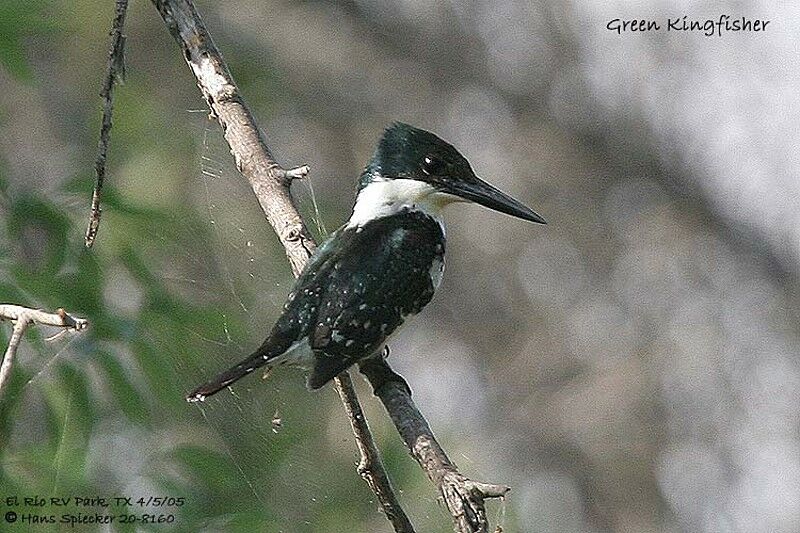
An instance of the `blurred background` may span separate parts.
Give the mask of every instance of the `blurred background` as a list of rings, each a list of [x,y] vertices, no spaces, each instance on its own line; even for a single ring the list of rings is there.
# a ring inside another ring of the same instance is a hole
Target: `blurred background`
[[[800,6],[770,2],[549,2],[502,0],[298,2],[202,0],[197,4],[280,163],[312,166],[310,182],[293,185],[312,232],[321,236],[347,219],[357,178],[385,124],[397,119],[434,131],[460,148],[480,175],[545,215],[550,225],[537,227],[467,204],[448,209],[448,265],[442,289],[427,310],[392,345],[391,363],[410,381],[418,404],[451,456],[468,477],[512,486],[507,501],[488,504],[492,523],[519,532],[800,532],[800,329],[797,318],[800,247],[799,54],[796,27]],[[300,371],[277,371],[266,383],[251,377],[198,407],[183,402],[184,393],[260,344],[292,283],[287,261],[209,115],[180,53],[150,1],[131,2],[127,22],[127,80],[117,91],[103,219],[94,250],[82,248],[100,120],[99,91],[106,66],[112,1],[4,0],[0,5],[0,301],[50,309],[60,307],[92,321],[90,331],[47,341],[48,330],[28,330],[11,385],[0,400],[0,496],[20,496],[185,497],[185,505],[168,509],[130,505],[129,512],[175,513],[174,525],[113,528],[152,531],[389,532],[390,527],[355,470],[356,452],[345,415],[331,386],[309,395]],[[419,532],[451,532],[450,519],[362,379],[355,379],[396,488]],[[766,32],[707,37],[698,32],[613,33],[605,28],[610,19],[717,19],[721,14],[771,20]]]

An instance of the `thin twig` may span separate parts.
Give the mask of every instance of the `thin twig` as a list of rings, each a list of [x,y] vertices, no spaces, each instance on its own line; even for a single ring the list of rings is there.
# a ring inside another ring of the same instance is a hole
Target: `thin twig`
[[[59,307],[55,314],[11,304],[0,304],[0,319],[13,321],[12,335],[0,367],[0,395],[9,380],[15,359],[17,350],[25,331],[29,325],[36,324],[52,326],[79,331],[89,326],[86,319],[74,317]]]
[[[13,326],[12,335],[3,359],[2,365],[0,365],[0,392],[1,394],[10,377],[12,368],[14,363],[18,346],[27,327],[31,323],[27,320],[15,320]]]
[[[110,133],[112,126],[113,100],[113,92],[116,82],[124,80],[125,72],[124,52],[125,38],[122,34],[127,10],[128,0],[116,0],[116,7],[115,16],[110,34],[112,38],[108,56],[108,62],[106,74],[100,95],[103,100],[103,111],[97,157],[95,163],[95,170],[96,178],[93,190],[89,220],[85,236],[85,244],[87,248],[93,246],[98,230],[102,211],[100,205],[102,189],[106,173],[106,164]]]
[[[300,274],[316,246],[295,206],[289,190],[292,180],[306,176],[309,170],[307,166],[287,170],[281,167],[272,156],[224,61],[190,0],[152,0],[165,22],[170,32],[182,48],[184,57],[197,79],[197,83],[213,114],[221,125],[238,169],[248,180],[266,216],[284,246],[295,277]],[[395,495],[371,433],[367,425],[348,373],[344,372],[335,379],[335,384],[349,416],[361,458],[358,471],[375,493],[386,515],[398,532],[413,533],[413,528]]]
[[[388,519],[393,525],[396,532],[413,533],[414,529],[408,518],[402,511],[401,505],[393,491],[385,492],[386,487],[391,488],[391,484],[384,469],[372,469],[369,463],[369,457],[380,457],[373,439],[360,439],[356,439],[361,459],[356,469],[377,496]],[[358,435],[370,433],[367,420],[363,413],[349,373],[345,372],[336,377],[336,387],[347,412],[354,434]],[[396,515],[398,509],[402,512]]]

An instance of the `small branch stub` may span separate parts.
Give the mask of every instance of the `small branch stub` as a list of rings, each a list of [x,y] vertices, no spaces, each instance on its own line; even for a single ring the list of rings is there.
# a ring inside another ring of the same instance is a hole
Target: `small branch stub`
[[[307,164],[302,166],[286,170],[283,171],[284,180],[288,185],[292,181],[296,179],[305,179],[310,171],[310,168]]]
[[[440,488],[443,500],[454,518],[458,532],[468,532],[483,533],[488,532],[489,525],[486,515],[484,500],[488,498],[504,498],[510,488],[505,486],[472,481],[455,470],[444,475]]]

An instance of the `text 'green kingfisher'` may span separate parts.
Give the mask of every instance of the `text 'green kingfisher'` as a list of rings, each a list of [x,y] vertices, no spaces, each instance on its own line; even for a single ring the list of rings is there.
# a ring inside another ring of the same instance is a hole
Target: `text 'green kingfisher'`
[[[431,300],[441,281],[444,267],[445,232],[440,210],[449,203],[471,201],[501,212],[544,225],[544,219],[527,207],[477,177],[468,162],[455,148],[432,133],[401,123],[393,123],[385,131],[371,160],[361,175],[353,212],[348,222],[333,233],[317,250],[296,282],[270,335],[252,355],[198,388],[186,398],[190,401],[201,401],[261,367],[269,368],[286,363],[309,368],[308,387],[316,390],[359,360],[379,354],[382,347],[405,320],[421,311]]]

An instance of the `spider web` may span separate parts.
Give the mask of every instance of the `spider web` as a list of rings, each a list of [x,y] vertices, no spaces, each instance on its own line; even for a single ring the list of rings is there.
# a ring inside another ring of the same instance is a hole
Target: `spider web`
[[[186,392],[245,357],[258,345],[274,323],[293,282],[283,249],[266,221],[247,181],[235,170],[228,148],[216,124],[203,116],[197,130],[199,149],[198,165],[189,188],[196,192],[193,202],[212,241],[205,250],[173,250],[198,276],[175,271],[164,278],[176,289],[189,297],[220,301],[220,328],[187,330],[205,347],[203,369],[187,369],[181,361],[173,361]],[[289,370],[277,372],[265,381],[257,373],[197,405],[209,434],[210,445],[228,456],[237,469],[241,483],[252,494],[253,504],[275,510],[300,499],[302,521],[311,525],[315,507],[331,499],[332,483],[319,481],[320,461],[316,443],[320,440],[305,434],[314,431],[326,432],[328,418],[325,414],[333,389],[310,395],[305,389],[302,372]],[[324,236],[327,232],[318,207],[311,177],[295,182],[293,191],[299,209],[311,223],[311,229]],[[233,334],[228,326],[234,321],[245,326]],[[322,422],[318,427],[305,423],[311,416]],[[298,518],[288,513],[281,519],[289,524]],[[160,238],[168,246],[166,234]],[[343,426],[349,431],[342,413]],[[285,494],[275,494],[280,487]]]
[[[268,509],[286,531],[316,530],[319,514],[332,505],[348,508],[368,502],[373,509],[379,506],[353,467],[358,458],[349,425],[332,386],[309,394],[302,372],[282,369],[264,381],[253,375],[196,406],[186,405],[187,414],[196,411],[199,422],[187,426],[190,414],[177,421],[172,435],[135,428],[115,414],[103,413],[95,424],[87,452],[89,478],[137,496],[156,493],[163,468],[162,456],[168,446],[188,442],[205,446],[231,459],[243,496],[251,509]],[[162,353],[164,370],[174,375],[180,389],[171,392],[179,396],[245,357],[257,346],[276,319],[293,282],[285,254],[265,219],[247,182],[236,171],[218,126],[205,118],[205,112],[197,119],[196,135],[199,146],[196,167],[189,170],[188,199],[198,217],[186,217],[178,209],[170,220],[148,225],[148,238],[166,261],[158,275],[167,291],[204,308],[215,307],[214,318],[204,324],[176,321],[169,323],[198,345],[202,364],[190,363],[187,354]],[[86,345],[76,345],[83,337],[73,332],[42,342],[49,330],[36,326],[22,343],[38,346],[37,355],[26,349],[20,350],[20,365],[36,369],[21,389],[27,400],[40,395],[31,385],[55,377],[55,370],[65,362],[87,371],[87,385],[103,389],[93,364],[86,365]],[[56,424],[62,428],[53,463],[52,497],[73,489],[68,473],[71,442],[82,414],[71,390],[67,392],[65,408]],[[449,528],[447,514],[431,505],[432,488],[427,485],[424,495],[398,485],[397,491],[420,530],[428,530],[423,521]],[[294,198],[318,238],[327,234],[313,186],[313,177],[294,182]],[[98,347],[112,353],[141,390],[147,390],[134,358],[123,344]],[[354,523],[354,531],[391,530],[380,513],[372,513],[364,524]],[[364,408],[381,412],[371,418],[373,429],[388,426],[379,405],[364,400]],[[208,241],[188,246],[180,236],[197,235]],[[348,499],[342,502],[342,484],[363,492],[343,492]],[[353,457],[350,465],[340,463],[346,457]],[[392,427],[391,440],[400,445]],[[28,418],[20,418],[18,425],[26,425]],[[133,290],[135,280],[123,289]],[[410,461],[407,466],[421,475]]]

